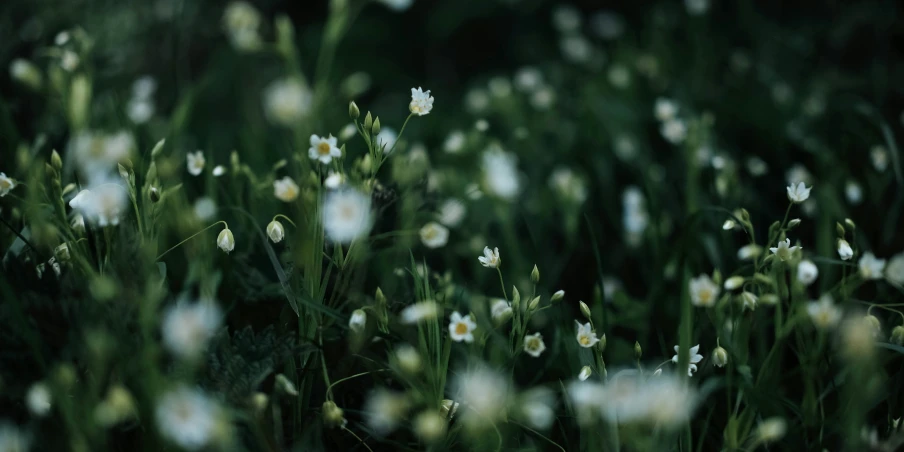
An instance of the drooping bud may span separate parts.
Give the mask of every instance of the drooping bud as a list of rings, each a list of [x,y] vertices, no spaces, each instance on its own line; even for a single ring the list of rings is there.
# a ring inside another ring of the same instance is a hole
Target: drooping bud
[[[344,416],[343,410],[338,407],[333,401],[327,400],[322,404],[322,413],[324,425],[331,428],[342,426],[346,423]]]
[[[161,198],[160,191],[157,187],[151,187],[149,188],[148,195],[150,200],[154,203],[158,202]]]
[[[721,368],[727,364],[728,360],[728,354],[726,350],[719,345],[713,352],[712,357],[714,365]]]
[[[904,344],[904,326],[898,325],[892,330],[890,340],[893,343],[900,346]]]
[[[788,224],[788,229],[792,229],[799,225],[801,223],[801,219],[797,218],[790,220]]]
[[[292,396],[298,396],[298,392],[293,383],[283,374],[279,374],[276,376],[275,385],[277,390],[282,393]]]
[[[284,239],[285,235],[285,231],[283,226],[280,221],[273,219],[268,225],[266,229],[267,234],[270,239],[273,243],[278,243]]]
[[[585,381],[590,377],[592,373],[592,369],[588,366],[583,366],[578,375],[578,379],[581,381]]]
[[[227,254],[233,250],[235,246],[235,242],[233,234],[226,226],[219,234],[216,242],[218,247],[222,250],[227,253]]]

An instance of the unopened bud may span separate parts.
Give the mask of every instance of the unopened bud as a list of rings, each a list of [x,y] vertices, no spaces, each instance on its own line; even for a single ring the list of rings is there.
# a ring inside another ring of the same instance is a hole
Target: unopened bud
[[[607,345],[607,339],[606,334],[603,334],[599,339],[597,346],[600,353],[604,353]]]
[[[59,178],[57,170],[52,167],[49,163],[45,163],[45,173],[47,177],[53,180],[55,180]]]
[[[845,236],[845,230],[844,226],[840,223],[836,222],[836,231],[839,238],[844,238]]]
[[[358,119],[360,115],[360,111],[358,107],[354,101],[352,101],[349,105],[349,115],[352,120],[354,120]]]
[[[165,139],[162,139],[158,142],[157,142],[151,152],[151,157],[152,159],[156,159],[160,154],[165,143]]]
[[[588,366],[583,366],[578,375],[578,379],[581,381],[585,381],[586,380],[590,377],[592,373],[592,369]]]
[[[159,202],[160,198],[161,198],[160,191],[157,187],[151,187],[149,188],[148,195],[150,200],[154,203]]]
[[[904,344],[904,326],[898,325],[892,330],[890,340],[893,343],[900,346]]]
[[[881,323],[877,317],[873,315],[869,314],[863,317],[863,321],[871,331],[876,332],[881,332]]]
[[[51,165],[58,171],[62,169],[62,162],[61,158],[59,154],[56,150],[53,150],[51,156]]]
[[[732,276],[725,281],[724,286],[725,290],[734,290],[739,288],[743,286],[745,279],[741,276]]]
[[[344,417],[343,410],[338,407],[334,402],[328,400],[323,403],[322,408],[322,414],[325,425],[330,428],[337,427],[344,425],[346,421]]]
[[[634,348],[635,360],[640,360],[642,356],[642,348],[638,341],[635,341]]]
[[[298,396],[297,390],[292,382],[283,374],[277,374],[275,384],[277,390],[285,394],[292,396]]]
[[[73,183],[70,183],[65,186],[62,191],[62,196],[64,196],[64,197],[75,190],[76,190],[77,186]]]
[[[251,404],[253,408],[256,413],[262,413],[268,404],[269,402],[269,397],[265,394],[261,392],[257,392],[252,395]]]
[[[538,283],[540,278],[540,274],[538,269],[536,265],[534,265],[533,269],[530,275],[531,279],[531,280],[534,284]]]
[[[550,301],[553,303],[561,301],[564,297],[565,294],[564,290],[557,290],[552,296]]]
[[[797,226],[801,223],[801,219],[797,218],[796,218],[789,221],[788,226],[789,229],[795,228]]]
[[[512,289],[512,305],[513,309],[517,310],[519,309],[521,297],[517,287],[513,286]]]
[[[726,350],[719,345],[713,352],[712,357],[714,365],[721,368],[727,364],[728,360],[728,354]]]
[[[373,135],[377,135],[380,133],[381,127],[380,120],[378,116],[373,122],[373,124],[371,128],[371,132]]]
[[[856,229],[856,225],[855,224],[850,218],[846,218],[844,221],[845,223],[852,231]]]
[[[531,299],[529,303],[528,304],[528,311],[532,311],[536,310],[539,304],[540,298],[540,296],[536,296],[535,298]]]
[[[585,302],[581,301],[579,301],[579,305],[581,313],[585,316],[586,319],[591,320],[592,316],[591,317],[591,312],[589,307]]]
[[[373,120],[370,112],[368,111],[365,117],[364,124],[364,129],[367,130],[371,130],[373,125]]]
[[[377,287],[375,295],[375,299],[378,305],[385,305],[386,303],[386,298],[382,291],[380,287]]]

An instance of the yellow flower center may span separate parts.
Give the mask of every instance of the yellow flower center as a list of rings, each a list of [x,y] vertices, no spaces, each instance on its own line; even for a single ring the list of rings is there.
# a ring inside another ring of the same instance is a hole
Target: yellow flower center
[[[463,335],[467,333],[468,331],[468,326],[464,322],[460,322],[456,324],[455,329],[455,333],[458,335]]]
[[[331,147],[329,143],[325,142],[322,142],[317,145],[317,150],[319,154],[319,155],[323,156],[331,154],[330,153]]]
[[[703,289],[699,291],[698,296],[700,300],[700,302],[704,304],[708,304],[711,300],[713,294],[711,290],[707,288],[708,289]]]
[[[0,189],[8,189],[12,187],[12,185],[11,181],[5,178],[1,179],[0,180]]]
[[[590,339],[587,335],[583,335],[578,338],[580,344],[585,346],[590,344]]]

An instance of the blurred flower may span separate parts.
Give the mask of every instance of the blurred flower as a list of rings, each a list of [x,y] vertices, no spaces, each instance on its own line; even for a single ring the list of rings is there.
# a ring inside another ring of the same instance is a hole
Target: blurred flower
[[[609,83],[615,87],[621,89],[625,89],[630,85],[631,79],[631,74],[628,68],[620,64],[615,64],[608,70],[607,76]]]
[[[273,243],[278,243],[284,239],[285,235],[285,231],[283,225],[278,221],[274,219],[268,225],[266,229],[267,234],[270,239]]]
[[[809,198],[812,187],[807,188],[803,182],[800,182],[796,185],[793,183],[787,187],[787,192],[788,198],[791,202],[796,203],[801,203],[805,201]]]
[[[214,336],[222,321],[222,312],[213,300],[202,300],[194,303],[189,303],[182,301],[164,311],[161,325],[163,342],[166,348],[179,357],[185,359],[197,359],[206,348],[209,340]]]
[[[807,306],[807,313],[817,328],[824,330],[834,327],[841,319],[841,312],[835,305],[831,295],[825,294],[817,301],[809,302]]]
[[[487,246],[485,246],[483,252],[483,256],[477,257],[482,266],[489,268],[497,268],[501,264],[501,260],[499,252],[498,247],[497,247],[492,250]]]
[[[580,381],[585,381],[590,377],[592,373],[592,369],[588,366],[583,366],[578,375],[579,382]]]
[[[710,0],[684,0],[686,11],[691,15],[700,15],[704,14],[709,10],[710,6]]]
[[[217,207],[215,202],[212,198],[205,196],[196,199],[193,207],[193,211],[198,220],[205,222],[213,218],[217,211]]]
[[[215,436],[222,413],[217,403],[199,390],[186,387],[179,387],[163,394],[158,401],[156,412],[156,423],[161,435],[181,447],[188,450],[199,450],[211,443]]]
[[[572,170],[568,168],[561,167],[555,169],[550,176],[549,183],[551,188],[557,192],[561,197],[578,203],[582,203],[586,200],[587,192],[584,181],[574,174]]]
[[[721,368],[727,364],[729,358],[726,350],[720,346],[713,350],[712,359],[714,365]]]
[[[187,154],[187,168],[189,173],[193,176],[197,176],[201,174],[205,166],[206,161],[202,150],[195,151],[197,152]]]
[[[94,418],[97,423],[103,427],[110,427],[118,423],[133,417],[136,413],[136,408],[135,401],[130,392],[122,386],[118,385],[114,385],[109,389],[105,398],[95,409],[94,414]]]
[[[552,21],[555,28],[561,33],[571,33],[576,31],[580,28],[581,20],[581,14],[576,8],[570,5],[557,5],[552,12]]]
[[[466,143],[466,136],[462,131],[458,130],[454,130],[447,136],[444,142],[443,147],[444,151],[451,154],[456,154],[462,151]]]
[[[765,161],[758,157],[753,156],[747,159],[746,165],[747,169],[751,176],[758,177],[765,175],[768,171],[768,167]]]
[[[543,86],[536,89],[530,96],[530,104],[536,109],[540,111],[547,111],[555,102],[556,98],[556,94],[554,90],[547,86]]]
[[[0,197],[6,196],[11,190],[15,188],[16,184],[15,180],[9,177],[4,173],[0,171]]]
[[[709,275],[702,274],[695,278],[692,278],[689,282],[689,288],[692,304],[701,307],[713,307],[719,295],[720,290],[719,286],[713,282]]]
[[[325,426],[330,428],[339,427],[345,427],[348,422],[344,417],[344,411],[340,408],[332,400],[325,400],[321,407],[321,414],[323,418]]]
[[[70,144],[71,150],[79,167],[90,179],[104,177],[113,166],[130,158],[135,145],[132,135],[124,130],[111,134],[106,134],[91,132],[82,132],[71,139]]]
[[[506,77],[500,76],[492,77],[488,82],[488,89],[491,95],[497,98],[503,99],[508,97],[511,95],[512,87],[511,83]]]
[[[866,252],[861,257],[858,264],[860,274],[864,280],[874,280],[881,279],[886,265],[886,259],[879,259],[871,252]]]
[[[777,247],[771,247],[770,250],[780,261],[788,261],[793,259],[795,253],[801,250],[801,246],[790,246],[790,239],[787,238],[783,241],[778,242]]]
[[[532,92],[540,88],[543,84],[543,77],[541,72],[534,67],[526,66],[517,70],[514,76],[514,84],[519,90],[527,92]]]
[[[625,27],[624,20],[616,13],[609,11],[601,11],[594,14],[590,19],[590,30],[599,37],[605,40],[613,40],[618,38],[623,35]]]
[[[333,158],[338,158],[342,156],[341,151],[337,146],[337,139],[331,135],[328,137],[321,137],[313,133],[310,138],[309,158],[313,160],[318,160],[325,164],[329,164]]]
[[[364,310],[360,309],[355,309],[352,313],[349,320],[349,327],[352,332],[356,333],[360,333],[364,331],[366,324],[367,316]]]
[[[35,90],[39,90],[43,82],[43,76],[39,69],[32,63],[28,60],[17,58],[12,61],[9,69],[11,78]]]
[[[687,135],[687,128],[683,120],[675,118],[673,118],[662,123],[660,130],[661,133],[664,138],[671,143],[677,145],[683,143]]]
[[[457,342],[465,341],[464,342],[472,343],[474,339],[472,332],[477,326],[470,316],[463,316],[457,312],[452,312],[450,319],[449,330],[451,339]]]
[[[128,194],[125,187],[121,186],[119,180],[112,177],[108,179],[95,181],[89,189],[81,190],[68,204],[90,222],[101,227],[114,226],[118,225],[128,202]]]
[[[501,325],[512,317],[513,313],[511,305],[507,300],[501,299],[495,299],[491,306],[491,316],[496,325]]]
[[[666,121],[675,119],[678,111],[678,106],[676,102],[670,99],[660,97],[655,100],[654,109],[654,115],[658,121]]]
[[[756,244],[749,244],[744,246],[739,249],[737,255],[738,259],[743,260],[748,260],[753,259],[759,256],[762,251],[762,247]]]
[[[383,4],[390,9],[396,12],[401,12],[406,10],[412,6],[414,0],[377,0]]]
[[[449,227],[455,227],[459,225],[465,216],[466,210],[464,203],[456,199],[448,199],[440,205],[438,217],[439,222]]]
[[[874,168],[880,172],[884,172],[888,165],[888,151],[884,146],[880,145],[876,145],[871,148],[870,153],[871,160]]]
[[[331,190],[335,190],[339,188],[345,184],[345,177],[342,173],[330,171],[328,175],[324,181],[324,186]]]
[[[525,352],[530,355],[534,357],[539,357],[546,348],[545,344],[540,333],[538,332],[531,335],[526,335],[524,338],[523,347]]]
[[[26,394],[26,405],[30,413],[37,417],[43,417],[50,413],[51,408],[52,396],[49,388],[45,382],[38,382],[31,385]]]
[[[489,107],[490,101],[489,97],[485,91],[480,89],[474,88],[467,92],[464,99],[466,109],[471,113],[475,114],[482,113],[485,109]]]
[[[291,78],[287,78],[274,81],[265,89],[264,96],[265,111],[269,120],[275,124],[291,128],[295,126],[310,112],[313,96],[309,89],[300,82]]]
[[[560,41],[560,49],[566,60],[575,63],[587,63],[590,59],[594,50],[590,42],[584,36],[575,34],[563,37]]]
[[[378,146],[383,147],[383,153],[387,154],[394,150],[394,148],[398,136],[396,132],[393,128],[389,127],[383,127],[377,135],[375,140]]]
[[[74,71],[78,66],[80,59],[78,55],[74,52],[70,50],[64,50],[61,57],[60,62],[61,67],[68,72]]]
[[[434,301],[428,300],[426,301],[418,302],[411,305],[402,310],[400,313],[401,322],[407,324],[413,324],[424,320],[428,320],[437,317],[440,311],[440,306]]]
[[[693,372],[697,371],[697,364],[701,362],[704,357],[698,353],[699,349],[699,343],[698,345],[691,347],[689,351],[689,360],[688,375],[689,377],[693,375]],[[674,348],[676,354],[671,358],[672,362],[677,364],[679,361],[679,346],[675,345]]]
[[[811,260],[802,260],[797,267],[797,280],[805,286],[808,286],[816,280],[819,274],[817,266]]]
[[[142,99],[133,99],[128,102],[126,109],[126,114],[132,122],[139,125],[148,122],[153,115],[155,110],[153,102]]]
[[[845,186],[845,195],[847,199],[851,204],[856,205],[860,204],[862,200],[863,195],[862,191],[862,187],[856,181],[848,180]]]
[[[889,260],[888,264],[885,268],[885,276],[888,281],[900,285],[904,285],[904,253],[900,253],[895,255]]]
[[[844,239],[838,239],[837,244],[837,250],[839,257],[843,260],[850,260],[853,256],[853,251],[849,243]]]
[[[754,435],[758,442],[767,443],[778,441],[785,435],[787,428],[785,420],[779,417],[772,417],[765,420],[758,425],[754,433]]]
[[[222,165],[216,165],[212,171],[212,175],[215,177],[220,177],[225,174],[226,170],[226,168]]]
[[[524,419],[525,423],[532,429],[545,430],[549,428],[555,420],[555,406],[556,398],[554,393],[546,387],[536,387],[526,391],[519,397],[520,401],[520,417]]]
[[[621,374],[616,378],[610,378],[608,383],[602,386],[597,396],[591,401],[596,404],[604,419],[615,424],[651,424],[660,428],[672,429],[682,426],[689,420],[698,403],[697,393],[676,375],[662,374],[654,378],[645,378],[637,373],[632,374]]]
[[[409,107],[410,112],[419,116],[423,116],[428,114],[432,111],[434,99],[430,94],[430,89],[425,92],[419,87],[416,89],[411,87],[411,96],[412,98]]]
[[[403,419],[410,407],[410,405],[404,394],[394,392],[384,389],[377,389],[371,393],[364,405],[365,419],[367,425],[371,428],[379,435],[386,435],[396,429],[398,425]]]
[[[445,418],[439,412],[428,410],[420,413],[412,420],[412,430],[418,438],[427,443],[432,443],[441,439],[445,436],[448,423]]]
[[[281,179],[274,181],[273,185],[274,187],[274,196],[278,199],[285,202],[291,202],[298,198],[299,192],[299,187],[290,177],[286,176]]]
[[[29,450],[31,441],[18,427],[4,420],[0,420],[0,451],[7,452],[26,452]]]
[[[157,83],[153,77],[148,75],[145,75],[135,80],[132,85],[132,97],[136,99],[146,100],[151,98],[156,91]]]
[[[623,225],[626,235],[626,240],[630,246],[635,247],[640,244],[641,240],[649,222],[644,196],[640,189],[634,186],[628,186],[622,194],[623,214]]]
[[[576,336],[576,340],[581,347],[588,348],[592,347],[597,344],[599,340],[590,322],[583,324],[577,321],[575,321],[577,329]]]
[[[616,137],[613,143],[613,148],[616,156],[623,161],[629,161],[634,159],[637,154],[637,148],[634,141],[631,136],[622,134]]]
[[[227,34],[234,48],[240,51],[252,51],[258,49],[261,44],[258,29],[260,25],[261,19],[259,12],[250,4],[244,1],[232,1],[224,11],[223,24]]]
[[[367,234],[371,227],[371,198],[356,190],[348,189],[328,193],[324,201],[322,211],[322,219],[325,231],[330,240],[340,243],[348,243]]]
[[[747,291],[743,291],[740,295],[741,302],[744,309],[753,310],[756,308],[757,303],[758,299],[756,295],[751,292]]]
[[[418,231],[422,242],[427,248],[433,249],[445,246],[447,244],[449,236],[449,230],[445,227],[435,222],[428,222]]]
[[[453,382],[453,393],[459,395],[459,399],[468,409],[461,416],[466,427],[477,430],[488,427],[500,416],[508,401],[510,388],[507,380],[497,373],[483,366],[479,366],[465,373],[458,374]]]
[[[422,366],[422,360],[416,349],[409,344],[403,343],[396,347],[393,358],[395,362],[401,370],[407,374],[412,375],[420,371]]]

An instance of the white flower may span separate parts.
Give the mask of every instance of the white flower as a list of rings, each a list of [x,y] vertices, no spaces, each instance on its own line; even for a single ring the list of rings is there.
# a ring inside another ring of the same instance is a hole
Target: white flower
[[[880,172],[884,172],[888,165],[888,152],[884,146],[880,145],[876,145],[871,148],[870,154],[872,163],[875,169]]]
[[[85,233],[86,226],[84,217],[80,214],[76,214],[73,218],[70,224],[72,229],[76,234],[81,235]]]
[[[207,299],[193,303],[180,302],[166,310],[163,316],[162,325],[162,335],[164,346],[174,354],[184,359],[195,359],[206,349],[208,341],[214,336],[222,321],[222,312],[214,302]]]
[[[345,182],[345,177],[342,173],[330,171],[328,175],[324,181],[324,186],[331,190],[335,190],[341,187]]]
[[[689,353],[689,361],[688,376],[692,376],[694,372],[698,370],[696,364],[701,363],[703,356],[698,353],[699,349],[699,344],[695,346],[690,348]],[[677,363],[679,362],[679,346],[675,345],[674,349],[676,353],[672,358],[672,362]]]
[[[74,52],[70,50],[64,50],[61,57],[60,64],[61,67],[68,72],[74,71],[77,67],[80,61],[79,56]]]
[[[156,412],[156,422],[161,435],[181,447],[188,450],[199,450],[206,446],[212,439],[220,422],[221,411],[216,402],[197,389],[192,389],[185,387],[179,387],[164,394],[158,402]]]
[[[578,375],[579,382],[580,381],[586,381],[592,374],[592,370],[590,366],[583,366]]]
[[[382,148],[384,155],[394,151],[395,144],[398,137],[397,133],[393,128],[384,126],[375,138],[378,148]]]
[[[131,99],[126,106],[126,114],[133,123],[138,124],[143,124],[149,121],[153,115],[155,110],[154,102],[143,99]]]
[[[585,63],[589,61],[593,55],[594,48],[589,41],[583,35],[576,34],[565,36],[560,39],[560,49],[565,59],[573,63]]]
[[[7,452],[27,452],[30,447],[30,438],[16,426],[5,421],[0,421],[0,451]]]
[[[539,357],[546,348],[545,344],[540,333],[538,332],[531,335],[525,335],[524,340],[523,347],[525,352],[534,357]]]
[[[481,366],[466,373],[458,375],[453,382],[454,394],[459,394],[460,399],[465,406],[471,408],[462,414],[462,420],[467,427],[476,429],[485,428],[500,415],[507,404],[509,397],[509,382],[500,375],[482,366]]]
[[[603,386],[597,383],[589,382],[580,380],[570,382],[567,388],[567,395],[575,412],[578,424],[582,426],[589,426],[595,421],[597,417],[595,413],[600,410],[603,404],[601,398],[604,394]],[[589,366],[586,366],[588,378],[590,374]],[[583,368],[580,375],[584,374]]]
[[[498,325],[503,323],[512,317],[513,313],[513,310],[510,303],[506,300],[502,299],[496,299],[491,306],[491,316],[494,322]]]
[[[258,30],[261,20],[259,12],[250,4],[244,1],[233,1],[227,7],[224,12],[223,19],[223,25],[230,40],[234,48],[240,51],[252,51],[258,49],[261,44]]]
[[[205,166],[206,161],[202,151],[198,150],[197,152],[187,154],[187,168],[189,173],[193,176],[197,176],[201,174]]]
[[[801,203],[805,201],[809,198],[812,187],[807,188],[803,182],[800,182],[796,185],[793,183],[787,187],[787,195],[789,200],[794,203]]]
[[[514,83],[517,88],[522,91],[531,92],[539,88],[543,85],[543,77],[541,72],[537,69],[533,67],[527,66],[528,67],[523,67],[517,70],[514,76]]]
[[[212,171],[212,175],[215,177],[220,177],[225,174],[226,170],[226,168],[222,165],[217,165]]]
[[[294,127],[310,112],[313,96],[309,90],[297,80],[289,78],[272,82],[266,89],[264,95],[265,111],[268,118],[273,123],[287,127]]]
[[[477,326],[470,316],[463,316],[457,312],[453,312],[450,317],[449,331],[451,339],[457,342],[463,341],[468,343],[473,342],[474,338],[472,332]]]
[[[423,116],[429,114],[433,107],[434,98],[430,94],[430,90],[424,91],[419,87],[416,89],[411,87],[411,96],[412,98],[409,107],[410,112],[419,116]]]
[[[727,363],[729,358],[726,349],[720,346],[719,346],[713,351],[712,358],[713,364],[718,367],[724,367]]]
[[[228,254],[230,252],[234,250],[235,244],[234,236],[231,230],[230,230],[226,226],[218,235],[216,242],[218,247],[222,250]]]
[[[798,252],[802,248],[799,246],[790,246],[790,239],[787,238],[783,241],[778,242],[777,247],[771,247],[770,250],[777,257],[782,261],[786,261],[790,260],[794,257],[794,253]]]
[[[661,134],[666,140],[675,145],[683,143],[687,135],[687,127],[684,121],[676,118],[672,118],[662,123],[660,130]]]
[[[440,309],[439,305],[435,301],[430,300],[426,301],[418,302],[407,307],[400,312],[401,322],[407,324],[412,324],[420,322],[420,321],[432,319],[438,316]]]
[[[520,414],[528,426],[534,429],[544,430],[549,428],[556,419],[554,408],[556,400],[555,394],[550,389],[543,387],[535,387],[524,392],[521,397]]]
[[[462,131],[458,130],[454,130],[449,134],[444,142],[443,147],[444,151],[451,154],[455,154],[459,153],[463,150],[467,140],[466,135]]]
[[[198,219],[205,222],[213,218],[217,211],[217,207],[215,202],[212,198],[205,196],[196,199],[193,208],[193,212]]]
[[[568,200],[571,200],[577,203],[582,203],[586,200],[587,194],[586,186],[583,180],[579,177],[569,168],[560,167],[555,169],[552,173],[549,181],[550,187],[554,189],[560,196]]]
[[[765,175],[768,171],[768,167],[765,161],[758,157],[754,156],[749,158],[746,162],[746,166],[748,171],[751,175],[755,177],[759,177]]]
[[[483,153],[482,158],[482,165],[484,177],[484,183],[489,192],[498,197],[510,201],[515,199],[519,194],[521,190],[521,185],[520,178],[517,167],[517,160],[514,154],[506,152],[495,146]]]
[[[899,253],[892,257],[889,261],[885,269],[885,276],[887,280],[895,284],[904,285],[904,253]]]
[[[128,193],[117,178],[107,177],[109,178],[97,180],[89,189],[81,190],[68,204],[85,218],[91,222],[101,227],[114,226],[118,225],[128,202]]]
[[[428,248],[434,249],[445,246],[447,244],[449,236],[449,230],[445,227],[435,222],[429,222],[422,227],[419,231],[419,233],[422,243]]]
[[[755,258],[761,254],[762,249],[759,245],[755,244],[748,244],[739,249],[737,255],[739,260],[749,260]]]
[[[368,426],[374,430],[378,435],[385,435],[395,430],[404,418],[410,407],[408,400],[403,393],[395,392],[384,389],[377,389],[371,393],[364,405],[364,411],[366,416],[365,420]]]
[[[485,246],[483,252],[484,256],[478,257],[478,259],[481,265],[487,268],[498,268],[501,264],[501,260],[498,247],[497,247],[492,250],[487,246]]]
[[[712,281],[710,277],[704,273],[695,278],[692,278],[689,282],[689,290],[691,297],[692,304],[701,307],[713,307],[720,293],[720,287]]]
[[[4,173],[0,171],[0,197],[6,196],[11,190],[15,188],[16,184],[15,180],[9,177]]]
[[[267,225],[266,232],[270,240],[274,243],[278,243],[284,239],[285,235],[285,231],[283,225],[278,221],[274,219]]]
[[[756,295],[748,291],[744,291],[740,294],[740,298],[742,302],[742,307],[745,309],[754,310],[757,304],[758,298]]]
[[[777,441],[783,437],[787,430],[787,425],[784,419],[777,417],[771,417],[759,424],[754,434],[758,442],[768,443]]]
[[[834,304],[832,297],[827,294],[822,296],[819,300],[808,303],[807,308],[807,312],[816,327],[823,330],[831,328],[838,324],[841,319],[842,313]]]
[[[605,40],[613,40],[619,37],[624,33],[625,27],[625,23],[621,16],[611,11],[600,11],[591,16],[591,30],[599,37]]]
[[[727,290],[732,291],[741,287],[742,287],[745,282],[745,277],[738,275],[727,278],[723,284],[723,287]]]
[[[75,159],[82,171],[88,175],[90,179],[102,178],[110,168],[118,163],[131,157],[132,150],[136,148],[132,135],[125,131],[120,131],[112,134],[104,134],[88,132],[82,132],[70,140],[70,147]]]
[[[406,343],[403,343],[396,347],[393,356],[396,364],[407,374],[416,374],[422,368],[422,358],[414,347]]]
[[[562,33],[571,33],[579,30],[582,20],[580,12],[572,6],[568,5],[559,5],[553,10],[552,17],[555,28]]]
[[[437,442],[442,439],[445,435],[448,427],[448,423],[446,418],[438,412],[433,410],[427,410],[418,414],[412,421],[412,430],[418,438],[428,444]]]
[[[330,240],[340,243],[348,243],[367,234],[371,226],[370,197],[356,190],[351,189],[329,192],[323,202],[323,228]]]
[[[881,279],[886,265],[886,259],[877,259],[872,252],[866,252],[861,257],[858,264],[860,275],[866,280],[872,280]]]
[[[849,243],[844,239],[838,239],[837,244],[837,250],[839,257],[843,260],[850,260],[853,256],[853,251]]]
[[[342,156],[341,151],[337,146],[337,139],[331,135],[328,137],[321,137],[313,133],[310,138],[309,158],[313,160],[318,160],[325,164],[329,164],[333,158],[338,158]]]
[[[603,418],[614,424],[652,424],[660,428],[672,429],[685,425],[690,418],[697,405],[698,399],[696,392],[677,376],[661,374],[655,378],[645,378],[635,371],[629,374],[621,372],[618,378],[611,378],[607,384],[601,387],[595,401]]]
[[[36,65],[29,61],[20,58],[16,58],[11,62],[9,70],[11,78],[31,88],[36,90],[40,88],[43,82],[43,75]]]
[[[456,199],[449,199],[440,204],[438,218],[439,222],[449,227],[455,227],[459,225],[463,219],[466,213],[466,208],[463,202]]]
[[[274,181],[273,185],[274,189],[274,196],[278,199],[284,202],[291,202],[297,199],[300,191],[298,186],[291,177],[286,176],[281,179]]]
[[[357,309],[352,312],[349,321],[349,326],[350,330],[356,333],[361,333],[365,329],[367,317],[366,312],[362,309]]]
[[[677,114],[678,108],[677,104],[673,100],[665,98],[657,98],[654,107],[654,116],[660,121],[667,121],[675,118]]]
[[[591,323],[581,324],[577,321],[575,321],[577,329],[576,336],[576,340],[581,347],[588,348],[592,347],[598,343],[599,341],[595,332],[593,331]]]
[[[51,411],[52,396],[49,388],[44,382],[37,382],[30,386],[26,395],[26,405],[31,414],[38,417],[44,417]]]
[[[137,99],[146,100],[151,98],[155,92],[157,87],[157,83],[153,77],[148,75],[145,75],[135,80],[132,85],[132,98]]]
[[[808,286],[816,280],[819,274],[817,266],[811,260],[803,260],[798,264],[797,271],[797,280],[805,286]]]
[[[851,204],[856,205],[860,204],[862,202],[863,194],[861,186],[856,181],[851,180],[846,183],[845,188],[845,195],[847,199]]]
[[[555,102],[556,98],[556,94],[554,90],[547,86],[542,86],[532,93],[530,97],[530,104],[536,109],[540,111],[547,111]]]

